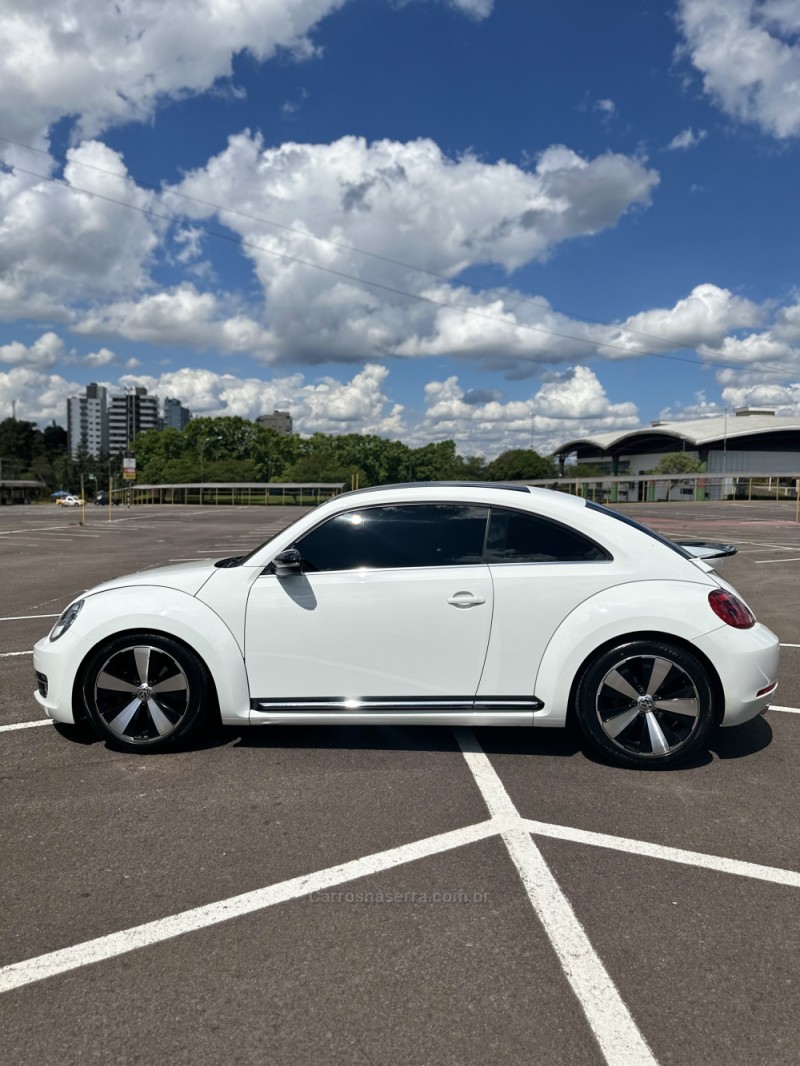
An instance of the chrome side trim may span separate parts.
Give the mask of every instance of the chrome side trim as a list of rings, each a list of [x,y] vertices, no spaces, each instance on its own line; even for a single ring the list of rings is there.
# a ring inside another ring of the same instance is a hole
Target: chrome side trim
[[[469,697],[456,696],[452,697],[361,697],[357,698],[329,697],[314,697],[290,699],[256,698],[251,700],[251,723],[263,722],[352,723],[462,724],[509,724],[532,725],[534,712],[543,708],[544,704],[537,697],[523,696]]]
[[[288,725],[409,725],[519,726],[532,727],[534,723],[533,713],[529,710],[480,712],[470,711],[433,711],[427,712],[380,710],[371,710],[359,712],[343,711],[338,712],[311,710],[267,710],[258,708],[251,710],[249,725],[275,724]]]

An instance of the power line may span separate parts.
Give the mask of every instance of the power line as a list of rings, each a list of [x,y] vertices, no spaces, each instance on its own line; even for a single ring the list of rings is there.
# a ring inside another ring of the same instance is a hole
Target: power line
[[[351,282],[422,303],[453,310],[509,328],[538,333],[590,346],[595,349],[608,349],[623,352],[627,357],[636,356],[658,358],[687,363],[698,367],[711,366],[722,369],[741,370],[743,365],[707,359],[702,360],[643,349],[635,349],[608,341],[579,337],[569,333],[527,323],[508,320],[453,301],[443,300],[358,276],[284,252],[280,252],[244,238],[212,228],[207,223],[201,222],[197,226],[207,235],[246,248],[261,252],[274,258],[304,266]],[[79,193],[138,213],[146,217],[177,224],[181,221],[181,216],[143,207],[79,186],[62,178],[40,173],[17,165],[3,164],[8,168],[35,178],[61,186],[73,193]],[[786,376],[787,370],[762,368],[758,372]],[[329,243],[337,243],[296,230],[291,231],[309,238]],[[130,176],[108,171],[101,171],[109,176],[125,178]],[[376,253],[362,252],[361,254],[386,259]],[[665,344],[675,343],[664,338],[654,338]],[[442,275],[433,275],[451,284],[451,280]],[[356,251],[361,251],[345,244],[338,246]],[[596,323],[609,328],[616,328],[603,323]],[[402,266],[400,261],[386,260]],[[422,268],[408,267],[430,273]],[[492,289],[476,287],[485,292]],[[91,169],[100,170],[87,164],[83,164]],[[257,221],[266,221],[244,215]],[[1,137],[9,143],[17,143]],[[230,210],[219,206],[222,211]]]
[[[425,267],[361,248],[350,243],[316,235],[308,231],[235,208],[177,191],[171,188],[165,191],[161,185],[136,178],[134,182],[137,186],[208,208],[217,213],[224,213],[271,227],[322,244],[422,274],[449,284],[454,280],[449,276]],[[610,329],[616,328],[632,336],[638,336],[664,344],[690,348],[694,347],[692,342],[679,337],[671,340],[649,333],[620,326],[615,326],[582,314],[557,307],[544,298],[519,296],[514,306],[528,305],[547,309],[566,316]],[[69,160],[70,165],[76,165],[106,176],[127,179],[130,175],[76,160]],[[0,141],[44,156],[49,159],[57,158],[50,152],[0,135]],[[472,284],[471,289],[490,293],[496,291],[496,287]],[[66,160],[58,158],[57,162],[63,167],[67,165]]]

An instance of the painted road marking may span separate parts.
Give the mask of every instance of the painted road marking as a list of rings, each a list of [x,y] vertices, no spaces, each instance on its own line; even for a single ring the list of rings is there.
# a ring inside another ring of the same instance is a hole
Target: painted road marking
[[[299,876],[280,883],[176,914],[4,967],[0,971],[0,993],[97,962],[115,957],[177,936],[249,914],[350,881],[373,875],[403,864],[432,856],[496,835],[498,826],[491,820],[404,845],[317,872]]]
[[[23,723],[13,723],[0,726],[0,732],[10,731],[15,730],[33,728],[52,724],[51,719],[42,719]]]
[[[526,825],[530,832],[537,835],[605,848],[630,854],[698,867],[719,872],[800,888],[800,872],[779,868],[632,839],[526,819]]]
[[[0,617],[0,622],[14,620],[22,620],[44,618],[56,618],[61,616],[58,614],[36,614],[38,615],[10,616]]]
[[[492,817],[505,827],[500,834],[521,878],[532,906],[548,936],[566,976],[582,1008],[591,1029],[609,1066],[655,1066],[657,1061],[631,1015],[610,975],[595,951],[585,931],[531,836],[527,824],[517,810],[503,784],[471,730],[455,729],[455,734],[464,756]]]

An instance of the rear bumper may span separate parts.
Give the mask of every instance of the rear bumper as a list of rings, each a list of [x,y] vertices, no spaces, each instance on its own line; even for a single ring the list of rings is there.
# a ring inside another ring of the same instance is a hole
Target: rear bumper
[[[723,727],[735,726],[746,722],[764,712],[775,698],[780,654],[779,639],[766,627],[757,623],[752,629],[739,630],[726,626],[695,640],[696,647],[707,656],[717,669],[722,685],[724,697],[724,713],[721,723]]]

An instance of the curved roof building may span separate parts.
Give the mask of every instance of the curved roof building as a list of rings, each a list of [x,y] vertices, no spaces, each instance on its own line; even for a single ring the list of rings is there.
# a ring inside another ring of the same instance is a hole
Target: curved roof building
[[[569,441],[554,452],[562,463],[572,455],[578,463],[609,467],[613,473],[639,474],[651,471],[665,453],[683,451],[701,461],[708,472],[754,474],[800,474],[800,418],[780,417],[763,409],[742,408],[731,415],[688,421],[660,421],[643,428],[596,435]]]

